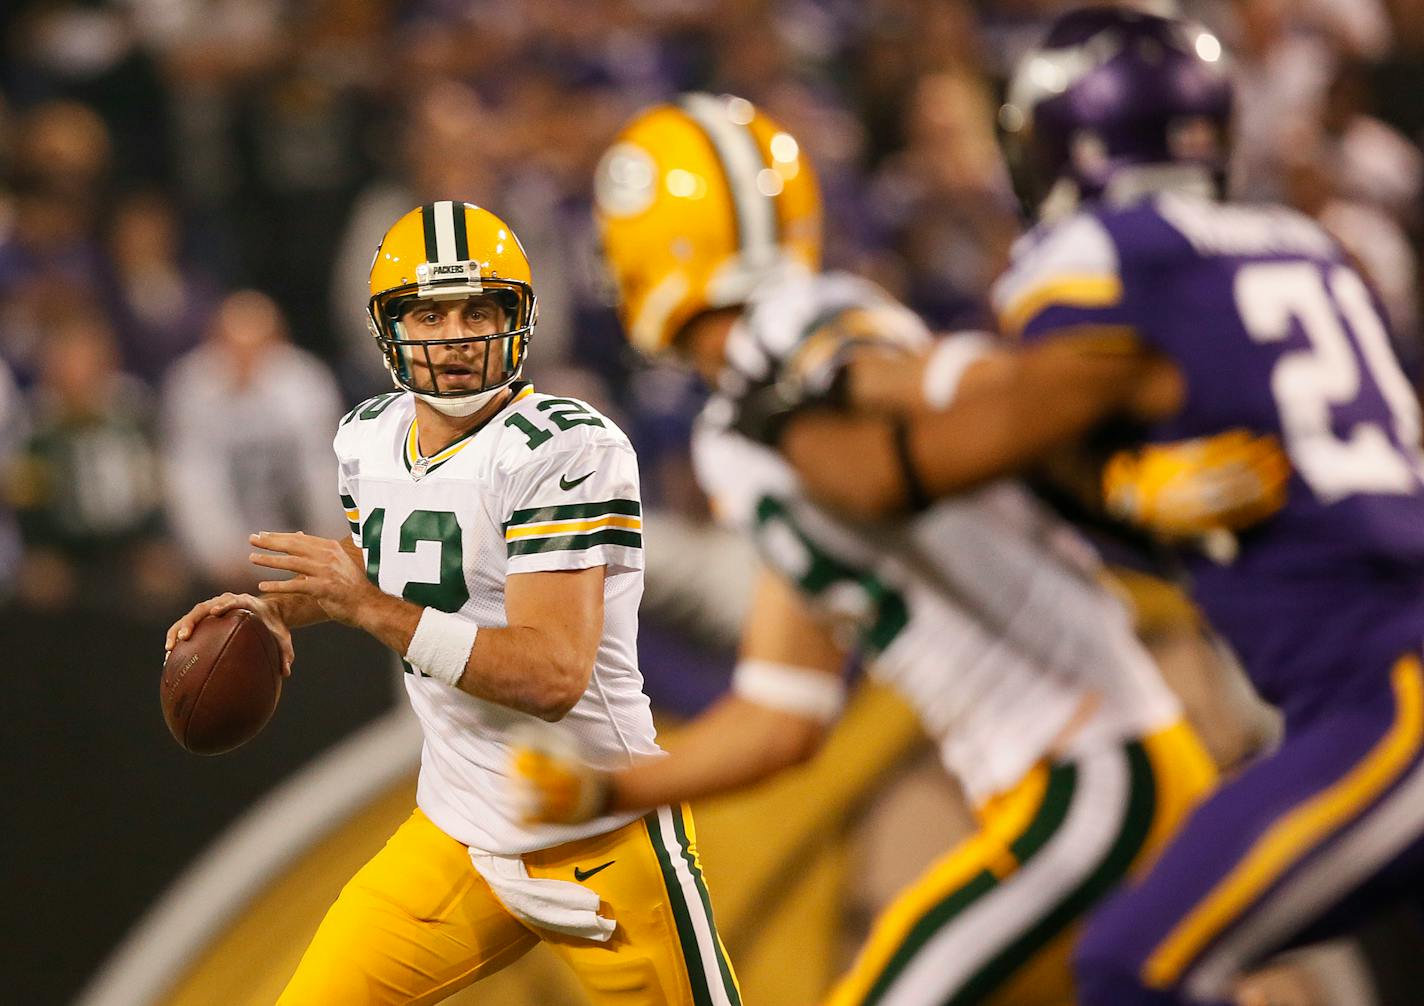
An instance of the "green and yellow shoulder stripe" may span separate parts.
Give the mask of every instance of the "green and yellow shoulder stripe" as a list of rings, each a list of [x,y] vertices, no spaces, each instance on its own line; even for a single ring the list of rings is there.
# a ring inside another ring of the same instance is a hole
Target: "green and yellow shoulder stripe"
[[[642,548],[641,506],[637,500],[612,499],[596,502],[584,502],[516,510],[504,526],[508,557],[554,551],[579,551],[601,545],[616,545],[635,548]]]

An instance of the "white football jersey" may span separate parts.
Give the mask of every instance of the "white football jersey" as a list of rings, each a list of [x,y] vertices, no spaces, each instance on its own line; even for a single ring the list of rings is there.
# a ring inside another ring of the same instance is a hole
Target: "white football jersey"
[[[1180,708],[1132,631],[1127,611],[1102,582],[1097,554],[1077,532],[1013,480],[937,503],[908,520],[868,524],[845,520],[810,501],[781,455],[731,430],[732,398],[743,388],[805,363],[795,359],[806,339],[856,335],[855,325],[838,322],[846,310],[870,311],[895,323],[900,341],[928,343],[930,335],[916,320],[917,332],[903,329],[906,311],[873,285],[847,275],[805,275],[762,288],[729,336],[729,370],[694,431],[694,463],[719,517],[752,533],[766,562],[791,580],[867,659],[868,670],[908,699],[941,750],[943,761],[977,802],[1016,783],[1043,755],[1091,693],[1100,702],[1091,724],[1077,735],[1076,744],[1096,744],[1141,735],[1176,720]],[[856,479],[856,459],[846,458],[845,478]]]
[[[589,686],[567,717],[547,728],[568,734],[594,765],[612,770],[659,751],[636,655],[637,613],[642,591],[641,505],[636,455],[623,432],[584,402],[536,393],[525,384],[507,406],[477,429],[429,458],[420,457],[413,395],[395,391],[362,403],[343,418],[335,438],[341,492],[354,541],[365,552],[368,575],[386,592],[425,606],[462,614],[483,627],[505,627],[505,583],[510,574],[606,566],[604,628]],[[438,827],[461,842],[492,854],[519,854],[606,832],[632,820],[636,814],[603,817],[577,826],[526,825],[518,818],[508,783],[508,730],[535,717],[477,698],[406,667],[405,686],[425,734],[416,802]]]

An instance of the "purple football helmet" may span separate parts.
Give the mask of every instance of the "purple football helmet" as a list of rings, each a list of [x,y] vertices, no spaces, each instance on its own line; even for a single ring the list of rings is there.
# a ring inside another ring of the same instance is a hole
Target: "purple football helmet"
[[[1120,7],[1090,7],[1072,11],[1055,21],[1042,44],[1023,59],[1014,75],[1000,117],[1010,166],[1024,202],[1040,216],[1050,216],[1084,202],[1178,184],[1197,186],[1219,195],[1226,173],[1232,90],[1220,41],[1200,26]]]

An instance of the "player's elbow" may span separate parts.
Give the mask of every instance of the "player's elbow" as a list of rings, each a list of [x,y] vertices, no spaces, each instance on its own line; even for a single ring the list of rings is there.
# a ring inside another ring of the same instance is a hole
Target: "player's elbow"
[[[541,686],[531,698],[529,712],[548,722],[559,722],[580,702],[589,681],[592,667],[570,660],[551,664],[542,679]]]
[[[822,724],[799,716],[783,715],[778,717],[777,729],[769,734],[761,750],[767,775],[808,762],[819,751],[826,732]]]
[[[566,700],[543,702],[534,707],[530,712],[547,722],[556,723],[564,719],[577,703],[578,699],[574,698]]]

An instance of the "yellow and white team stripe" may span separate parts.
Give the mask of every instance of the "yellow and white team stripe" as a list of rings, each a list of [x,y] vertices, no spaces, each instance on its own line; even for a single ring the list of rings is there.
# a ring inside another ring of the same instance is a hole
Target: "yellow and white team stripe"
[[[642,548],[641,506],[637,500],[615,498],[598,502],[584,502],[527,509],[514,512],[504,528],[508,557],[561,550],[576,551],[600,545],[618,545],[635,548]]]
[[[1068,1000],[1071,982],[1067,957],[1083,916],[1111,889],[1148,863],[1216,780],[1214,766],[1188,726],[1180,722],[1146,737],[1090,751],[1063,762],[1039,764],[1019,785],[979,808],[980,830],[942,858],[887,908],[851,971],[831,995],[826,1006],[1010,1006],[1056,1006]]]

